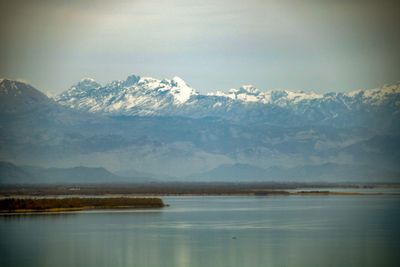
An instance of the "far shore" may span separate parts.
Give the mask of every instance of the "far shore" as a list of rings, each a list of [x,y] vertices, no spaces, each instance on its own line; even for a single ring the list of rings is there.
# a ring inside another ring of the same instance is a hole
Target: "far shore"
[[[73,187],[73,191],[68,187],[51,187],[29,188],[16,188],[4,195],[4,190],[0,196],[0,214],[44,213],[54,213],[79,211],[99,209],[103,210],[118,209],[138,209],[161,208],[167,206],[160,197],[165,196],[253,196],[257,197],[294,196],[361,196],[386,195],[391,193],[372,192],[340,191],[321,190],[299,189],[289,189],[285,190],[266,188],[239,188],[227,185],[210,188],[205,188],[204,186],[169,188],[162,188],[156,187],[152,190],[142,191],[138,190],[133,187],[127,192],[118,187],[109,188],[105,193],[106,188],[100,187],[83,187],[81,192],[81,187]],[[399,193],[392,193],[398,196]]]
[[[309,195],[335,195],[352,196],[363,195],[400,194],[400,184],[346,183],[301,183],[289,182],[285,183],[281,182],[188,182],[154,182],[152,183],[110,184],[80,184],[70,185],[6,185],[0,186],[0,198],[19,197],[47,197],[51,196],[58,197],[63,196],[74,197],[87,197],[128,196],[147,197],[154,196],[156,197],[165,196],[253,196],[294,195],[294,196]]]

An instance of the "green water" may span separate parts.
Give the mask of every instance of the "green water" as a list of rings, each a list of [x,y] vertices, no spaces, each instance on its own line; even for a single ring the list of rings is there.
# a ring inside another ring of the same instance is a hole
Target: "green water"
[[[400,266],[400,196],[276,196],[274,197],[168,197],[163,200],[172,206],[159,210],[97,212],[82,212],[70,214],[0,216],[0,266],[6,267],[29,266],[52,267],[77,266],[87,267],[118,266],[156,267],[161,266],[175,267],[184,266],[196,267],[231,266],[255,267],[260,266],[305,266],[309,267],[326,266],[348,267],[383,266]]]

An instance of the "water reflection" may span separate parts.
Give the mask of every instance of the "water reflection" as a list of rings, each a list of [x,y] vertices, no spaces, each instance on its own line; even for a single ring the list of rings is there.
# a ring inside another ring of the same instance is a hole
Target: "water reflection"
[[[128,211],[108,213],[100,212],[82,212],[71,214],[19,216],[0,216],[0,266],[86,266],[136,266],[140,267],[175,266],[328,266],[399,266],[398,251],[400,247],[400,232],[398,228],[400,221],[399,198],[383,196],[357,197],[330,196],[326,197],[255,198],[249,197],[206,197],[166,198],[171,207],[155,212],[142,212]]]

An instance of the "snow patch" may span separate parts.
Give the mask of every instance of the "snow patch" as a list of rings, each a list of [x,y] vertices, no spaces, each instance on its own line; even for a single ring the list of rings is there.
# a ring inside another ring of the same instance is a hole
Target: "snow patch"
[[[182,79],[176,76],[171,80],[172,89],[171,87],[171,92],[177,104],[183,104],[187,102],[191,97],[192,96],[197,94],[197,92],[192,88]]]

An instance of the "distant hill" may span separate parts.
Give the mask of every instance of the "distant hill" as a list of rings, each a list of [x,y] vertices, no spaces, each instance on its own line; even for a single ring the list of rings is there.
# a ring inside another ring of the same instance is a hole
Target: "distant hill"
[[[261,168],[247,164],[223,164],[209,171],[193,175],[187,179],[193,180],[204,181],[204,180],[209,181],[260,181],[265,180],[268,176],[266,169]]]
[[[103,168],[91,168],[82,166],[69,168],[45,168],[33,166],[17,166],[11,163],[5,162],[0,162],[0,184],[32,184],[49,183],[53,184],[84,183],[107,183],[130,182],[137,182],[150,181],[150,178],[142,177],[124,177],[114,174]]]
[[[15,165],[11,163],[5,162],[0,162],[0,184],[7,184],[20,183],[25,181],[30,182],[37,182],[35,177],[30,173]]]
[[[306,181],[351,181],[355,182],[366,181],[372,182],[387,181],[398,181],[400,178],[400,172],[387,169],[368,166],[360,166],[340,164],[327,163],[319,165],[308,165],[289,168],[276,167],[265,168],[265,169],[246,164],[228,164],[222,165],[212,170],[194,175],[188,178],[189,180],[208,181],[295,181],[299,182]]]

